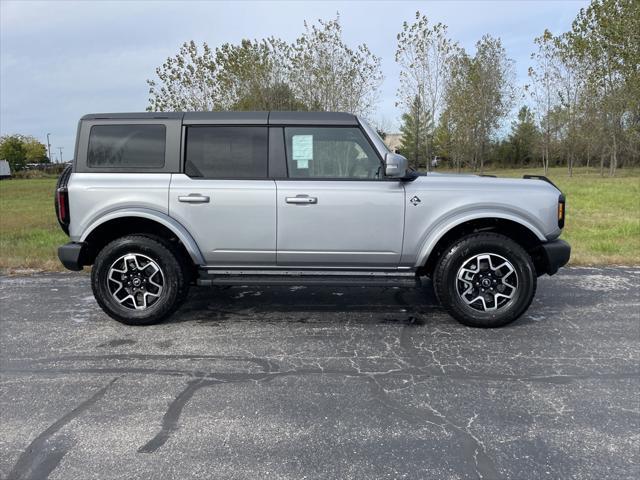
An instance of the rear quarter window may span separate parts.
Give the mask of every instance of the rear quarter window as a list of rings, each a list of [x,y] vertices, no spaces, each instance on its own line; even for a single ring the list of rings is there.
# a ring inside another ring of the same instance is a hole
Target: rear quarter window
[[[90,131],[87,158],[87,166],[91,168],[109,168],[120,169],[136,168],[147,169],[164,167],[165,161],[166,137],[166,127],[162,125],[127,124],[129,125],[94,125]]]

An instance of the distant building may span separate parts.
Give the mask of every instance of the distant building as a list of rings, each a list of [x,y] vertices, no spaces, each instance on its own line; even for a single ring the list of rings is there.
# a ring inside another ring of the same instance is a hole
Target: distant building
[[[387,133],[384,139],[385,143],[390,150],[395,153],[401,148],[402,144],[402,133]]]
[[[0,160],[0,179],[9,178],[11,177],[11,171],[9,163],[5,160]]]

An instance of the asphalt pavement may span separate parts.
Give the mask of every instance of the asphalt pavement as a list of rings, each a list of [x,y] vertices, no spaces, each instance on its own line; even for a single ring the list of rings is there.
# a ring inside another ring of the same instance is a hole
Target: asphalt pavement
[[[50,274],[0,278],[0,479],[187,479],[191,478],[270,479],[473,479],[640,478],[640,267],[565,269],[555,277],[541,277],[535,303],[519,321],[498,330],[475,329],[459,325],[436,305],[430,283],[413,288],[243,287],[194,289],[184,307],[167,323],[149,327],[128,327],[109,319],[95,303],[86,274]]]

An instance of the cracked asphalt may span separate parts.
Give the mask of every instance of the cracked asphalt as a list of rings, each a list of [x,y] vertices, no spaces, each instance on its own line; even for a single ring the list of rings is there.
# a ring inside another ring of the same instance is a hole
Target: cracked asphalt
[[[414,288],[243,287],[194,289],[187,304],[166,324],[139,328],[120,325],[103,314],[93,299],[87,275],[59,274],[0,278],[0,421],[0,479],[171,479],[206,478],[449,479],[640,478],[640,268],[567,268],[554,277],[541,277],[535,302],[524,317],[508,327],[491,330],[471,329],[457,323],[436,306],[430,284]]]

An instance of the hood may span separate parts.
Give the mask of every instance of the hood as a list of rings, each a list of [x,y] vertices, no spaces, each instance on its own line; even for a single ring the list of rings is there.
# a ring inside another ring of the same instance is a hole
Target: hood
[[[416,174],[412,183],[416,182],[420,185],[425,184],[443,186],[450,186],[451,188],[476,189],[501,189],[505,188],[520,189],[530,189],[556,193],[561,193],[560,189],[546,177],[537,175],[524,175],[523,178],[513,178],[497,177],[493,175],[488,175],[429,172],[425,173],[411,172]]]

